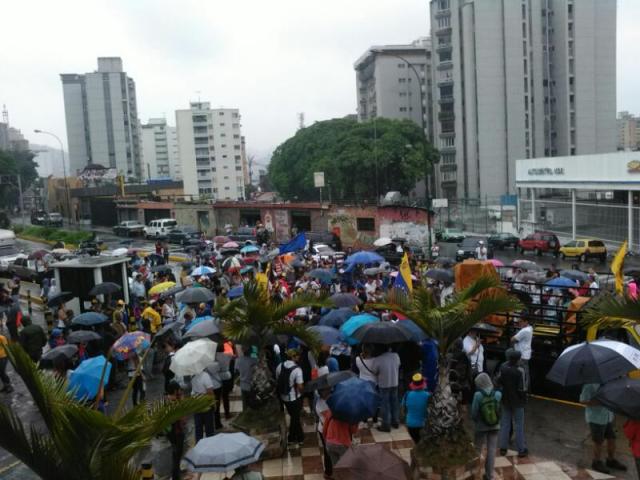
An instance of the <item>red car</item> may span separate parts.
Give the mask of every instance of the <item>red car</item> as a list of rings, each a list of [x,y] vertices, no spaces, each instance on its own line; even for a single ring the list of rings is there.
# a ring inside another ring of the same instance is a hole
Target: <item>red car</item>
[[[518,241],[518,248],[521,253],[528,251],[534,251],[536,255],[540,255],[543,253],[551,253],[557,257],[560,249],[560,243],[557,237],[554,233],[545,231],[537,231]]]

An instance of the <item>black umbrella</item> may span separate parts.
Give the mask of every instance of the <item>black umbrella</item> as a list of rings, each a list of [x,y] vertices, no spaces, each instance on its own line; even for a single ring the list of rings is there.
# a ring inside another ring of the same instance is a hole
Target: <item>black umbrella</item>
[[[352,307],[361,304],[363,302],[359,298],[351,294],[345,293],[339,293],[332,295],[329,299],[335,306],[340,308],[345,307]]]
[[[49,298],[47,304],[50,307],[56,307],[72,299],[75,295],[71,292],[64,291],[66,292],[61,292]]]
[[[121,286],[115,283],[111,282],[104,282],[94,286],[89,292],[89,296],[106,295],[116,293],[122,290]]]
[[[41,358],[43,360],[52,362],[61,357],[68,359],[72,358],[78,351],[78,346],[71,344],[68,344],[56,347],[43,354]]]
[[[102,339],[101,335],[93,331],[85,330],[78,330],[70,333],[66,341],[71,344],[82,343],[87,343],[91,341],[98,340]]]
[[[152,273],[153,272],[158,273],[156,272],[166,273],[170,273],[172,272],[172,268],[168,265],[157,265],[151,268]]]
[[[566,348],[555,362],[547,376],[548,380],[564,386],[572,386],[590,383],[602,384],[620,377],[635,369],[640,369],[640,350],[624,343],[610,340],[599,340],[592,342],[585,342]]]
[[[218,321],[211,319],[213,320],[205,320],[200,322],[189,329],[187,331],[182,338],[202,338],[206,337],[220,333],[220,329],[218,325]]]
[[[176,301],[182,303],[190,304],[201,303],[205,303],[211,301],[215,299],[215,295],[209,290],[205,288],[199,287],[190,287],[185,290],[178,295],[177,296]]]
[[[329,388],[331,388],[339,383],[349,379],[350,378],[356,375],[351,371],[337,371],[339,372],[334,372],[320,376],[317,378],[306,383],[304,387],[304,392],[311,392],[315,390],[319,390]]]
[[[446,268],[449,267],[454,266],[457,262],[453,259],[446,257],[440,257],[435,260],[435,263],[440,265]]]
[[[410,341],[412,336],[411,332],[406,329],[401,327],[396,322],[373,322],[362,325],[354,331],[351,337],[363,343],[385,344],[400,343]]]
[[[179,339],[181,338],[181,331],[183,324],[179,322],[175,321],[169,323],[165,325],[159,330],[155,333],[154,339],[159,339],[165,335],[172,334]]]
[[[605,384],[597,391],[594,399],[614,412],[618,413],[635,420],[640,420],[640,379],[633,379],[624,377]]]
[[[167,298],[175,295],[183,291],[186,288],[180,285],[175,285],[175,286],[168,289],[161,293],[160,293],[159,297],[162,299],[166,299]]]
[[[441,269],[430,269],[426,272],[425,276],[434,280],[443,282],[448,283],[453,283],[454,279],[453,273],[451,270]]]

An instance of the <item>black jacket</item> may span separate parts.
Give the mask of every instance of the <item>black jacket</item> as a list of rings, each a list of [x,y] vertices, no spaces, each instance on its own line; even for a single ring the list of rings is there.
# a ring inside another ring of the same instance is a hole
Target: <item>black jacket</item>
[[[513,365],[506,363],[500,367],[499,375],[497,379],[498,384],[502,389],[502,404],[508,408],[521,408],[525,406],[526,402],[525,379],[525,374],[523,368],[517,365]]]

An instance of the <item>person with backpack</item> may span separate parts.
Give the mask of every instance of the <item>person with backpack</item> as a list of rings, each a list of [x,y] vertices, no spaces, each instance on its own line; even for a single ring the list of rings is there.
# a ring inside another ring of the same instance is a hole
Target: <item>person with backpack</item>
[[[489,375],[485,373],[480,373],[474,380],[476,391],[473,397],[471,409],[471,416],[475,425],[475,438],[474,443],[479,455],[482,453],[483,446],[486,442],[485,473],[482,480],[493,480],[494,476],[494,467],[499,428],[500,410],[500,404],[502,396],[501,392],[495,389]]]
[[[515,434],[518,457],[522,458],[528,456],[524,432],[524,411],[526,403],[526,387],[527,383],[524,368],[520,365],[521,355],[520,351],[513,349],[508,349],[506,352],[507,362],[501,365],[497,380],[499,385],[502,389],[502,405],[500,421],[499,446],[501,455],[506,456],[512,424]]]
[[[298,350],[294,349],[289,349],[286,353],[288,359],[276,367],[277,391],[290,417],[288,440],[289,445],[296,447],[304,442],[304,434],[301,421],[302,400],[302,396],[304,384],[302,370],[298,365],[300,354]]]
[[[416,373],[412,376],[412,380],[409,385],[409,389],[405,394],[402,400],[402,406],[406,413],[406,423],[407,429],[411,437],[416,445],[420,440],[421,432],[426,423],[427,417],[427,411],[429,399],[431,395],[427,390],[427,383],[421,373]]]

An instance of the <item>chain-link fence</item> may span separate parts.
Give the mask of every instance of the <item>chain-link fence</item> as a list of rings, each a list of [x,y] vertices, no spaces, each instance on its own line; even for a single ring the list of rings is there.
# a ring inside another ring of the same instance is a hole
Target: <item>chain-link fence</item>
[[[464,231],[483,234],[507,232],[515,233],[517,229],[517,209],[514,201],[505,201],[505,197],[486,197],[481,200],[477,199],[462,199],[448,200],[448,208],[433,208],[435,215],[434,223],[437,230],[441,230],[445,228],[456,228]]]

